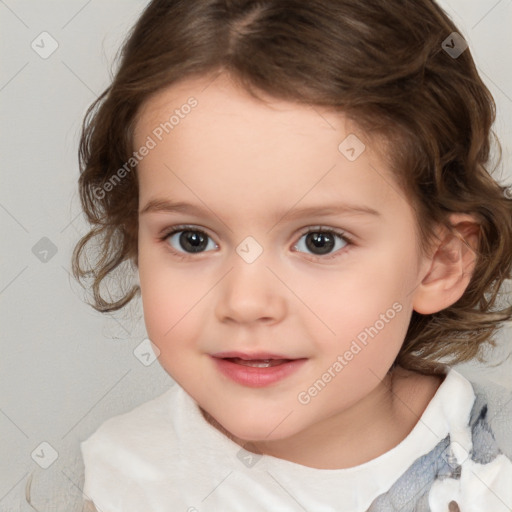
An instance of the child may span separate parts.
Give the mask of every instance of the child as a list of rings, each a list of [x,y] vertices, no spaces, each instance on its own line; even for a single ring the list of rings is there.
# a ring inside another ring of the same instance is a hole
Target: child
[[[106,312],[120,309],[141,293],[146,328],[161,364],[178,385],[130,412],[107,420],[82,446],[85,468],[84,496],[103,512],[218,511],[512,511],[512,450],[495,441],[484,394],[449,366],[478,357],[501,323],[512,318],[512,306],[498,303],[500,286],[511,274],[512,238],[512,201],[487,172],[494,104],[456,27],[432,0],[288,0],[153,0],[147,7],[123,48],[121,65],[112,83],[87,113],[81,144],[80,196],[92,230],[75,247],[74,268],[77,278],[93,277],[94,308]],[[133,264],[141,282],[114,300],[103,290],[104,280],[125,263]],[[89,268],[88,246],[99,251]]]

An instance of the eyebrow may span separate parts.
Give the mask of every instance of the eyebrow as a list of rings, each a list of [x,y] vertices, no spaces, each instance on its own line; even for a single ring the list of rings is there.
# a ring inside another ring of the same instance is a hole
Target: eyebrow
[[[376,210],[367,206],[344,203],[338,203],[338,204],[293,208],[287,211],[277,212],[275,218],[280,220],[284,218],[294,219],[311,216],[326,216],[340,214],[381,216],[381,214]],[[198,216],[204,216],[208,214],[207,209],[200,206],[184,202],[175,202],[165,199],[156,198],[151,200],[139,211],[139,215],[162,212],[165,213],[187,213]],[[211,209],[210,213],[214,213]]]

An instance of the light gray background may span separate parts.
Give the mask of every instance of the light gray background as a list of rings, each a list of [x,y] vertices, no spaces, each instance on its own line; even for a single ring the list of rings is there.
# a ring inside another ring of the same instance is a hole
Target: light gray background
[[[83,303],[81,290],[70,276],[70,258],[73,245],[86,230],[77,197],[77,142],[84,111],[109,83],[109,68],[124,36],[145,5],[147,0],[77,0],[57,1],[0,0],[1,66],[0,70],[1,150],[0,222],[3,247],[0,280],[1,325],[0,414],[1,459],[0,464],[0,511],[34,510],[22,500],[30,473],[34,475],[32,492],[37,510],[70,510],[79,503],[82,469],[78,445],[107,418],[130,409],[168,389],[174,383],[156,362],[146,367],[132,352],[146,338],[139,306],[117,315],[101,315]],[[497,176],[509,181],[512,177],[512,67],[510,59],[512,16],[512,0],[445,0],[439,3],[446,8],[469,43],[484,80],[494,95],[499,112],[496,130],[503,145],[503,163]],[[459,370],[472,379],[492,381],[512,390],[511,360],[495,369],[473,364],[460,366]],[[59,43],[56,51],[44,60],[30,45],[45,30]],[[57,253],[44,263],[31,250],[45,236],[57,247]],[[500,344],[491,359],[500,360],[510,351],[510,328],[499,337]],[[51,457],[51,450],[41,442],[48,442],[59,456],[47,470],[39,466]]]

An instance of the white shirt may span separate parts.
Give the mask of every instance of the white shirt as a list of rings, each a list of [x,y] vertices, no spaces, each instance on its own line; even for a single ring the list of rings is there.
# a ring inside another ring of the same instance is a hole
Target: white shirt
[[[429,505],[432,512],[447,512],[449,502],[455,498],[462,512],[503,512],[512,510],[512,462],[501,454],[488,464],[478,464],[465,456],[461,447],[471,448],[471,431],[468,424],[475,396],[471,383],[453,369],[448,373],[416,425],[406,438],[391,450],[368,462],[352,468],[332,470],[315,469],[266,455],[261,456],[244,450],[207,422],[193,399],[177,384],[158,397],[129,412],[106,420],[81,446],[85,467],[84,498],[92,500],[101,512],[183,512],[232,511],[257,512],[266,511],[365,512],[376,497],[388,491],[396,480],[421,456],[429,453],[449,434],[453,453],[462,465],[462,477],[456,480],[451,478],[435,481],[430,490]]]

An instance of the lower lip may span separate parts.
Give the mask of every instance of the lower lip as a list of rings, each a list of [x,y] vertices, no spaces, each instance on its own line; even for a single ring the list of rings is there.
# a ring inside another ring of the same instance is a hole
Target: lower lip
[[[239,384],[255,388],[268,386],[277,382],[287,377],[300,368],[307,359],[297,359],[280,365],[267,367],[258,367],[246,366],[234,363],[226,359],[217,358],[213,357],[218,369],[226,376]]]

